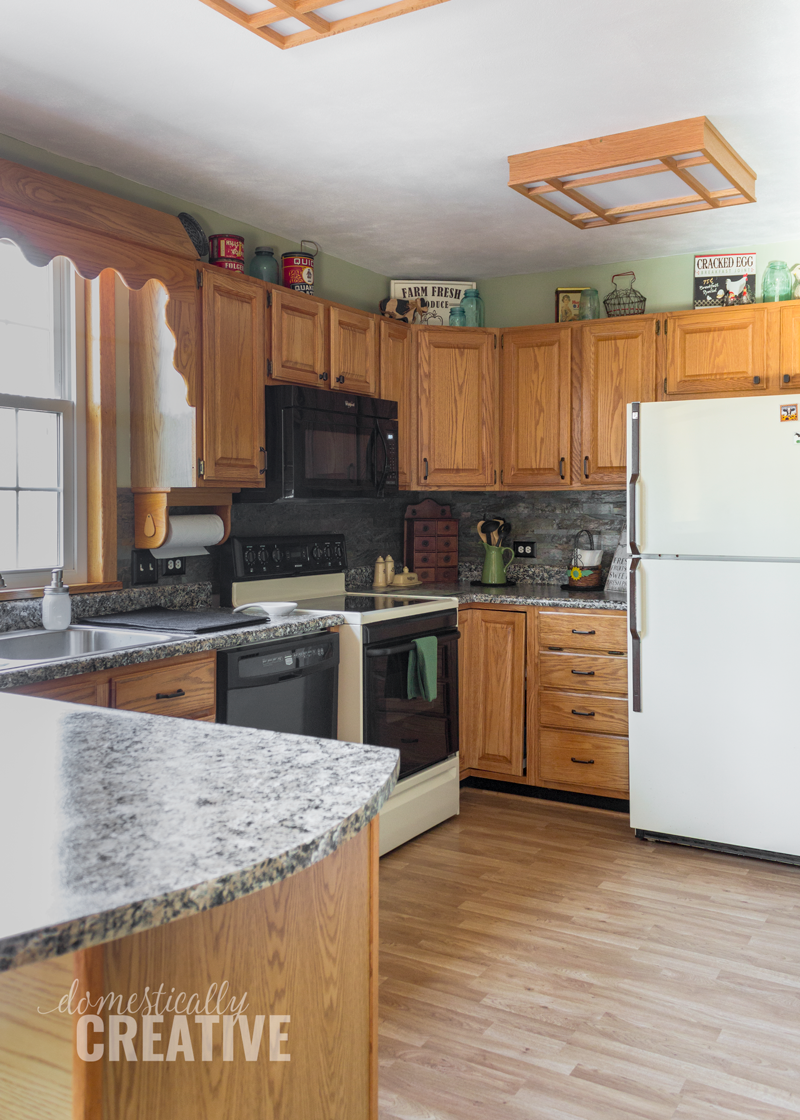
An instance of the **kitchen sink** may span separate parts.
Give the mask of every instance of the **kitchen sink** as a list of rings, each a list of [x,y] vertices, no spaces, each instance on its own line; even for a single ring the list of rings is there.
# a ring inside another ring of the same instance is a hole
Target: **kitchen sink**
[[[163,632],[116,630],[107,627],[75,626],[62,631],[40,629],[21,631],[0,635],[0,669],[64,660],[91,654],[145,646],[175,640],[176,635]]]

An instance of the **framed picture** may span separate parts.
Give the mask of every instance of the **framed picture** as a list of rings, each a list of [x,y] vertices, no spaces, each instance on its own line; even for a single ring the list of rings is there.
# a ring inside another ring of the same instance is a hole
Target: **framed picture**
[[[574,288],[555,288],[555,323],[577,321],[579,317],[579,306],[580,296],[583,291],[587,290],[588,286]]]

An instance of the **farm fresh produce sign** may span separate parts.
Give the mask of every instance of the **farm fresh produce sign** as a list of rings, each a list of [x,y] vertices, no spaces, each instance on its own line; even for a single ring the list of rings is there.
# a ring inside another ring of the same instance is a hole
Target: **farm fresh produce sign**
[[[391,280],[390,297],[405,300],[425,299],[429,305],[428,311],[441,317],[444,325],[448,325],[449,309],[460,304],[466,290],[476,288],[476,282],[416,280]]]
[[[694,309],[755,303],[756,253],[739,254],[708,254],[695,256],[694,289]]]

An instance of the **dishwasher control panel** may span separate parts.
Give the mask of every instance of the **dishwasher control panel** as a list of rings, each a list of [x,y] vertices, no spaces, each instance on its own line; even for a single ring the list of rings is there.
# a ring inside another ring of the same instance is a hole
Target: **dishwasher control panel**
[[[338,639],[336,635],[321,634],[297,644],[278,643],[242,650],[228,651],[224,659],[227,663],[227,685],[231,688],[246,686],[246,682],[264,681],[296,675],[333,664],[338,663]]]

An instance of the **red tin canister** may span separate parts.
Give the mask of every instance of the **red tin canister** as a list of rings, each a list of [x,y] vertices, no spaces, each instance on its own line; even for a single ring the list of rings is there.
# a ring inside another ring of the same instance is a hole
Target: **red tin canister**
[[[212,260],[208,263],[226,270],[244,273],[244,263],[240,260],[218,259],[216,260]]]
[[[208,239],[209,243],[209,261],[215,263],[219,260],[244,260],[244,238],[237,235],[210,235]]]
[[[307,254],[295,252],[282,253],[282,283],[284,287],[309,294],[313,294],[314,274],[314,257]]]

